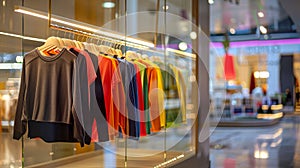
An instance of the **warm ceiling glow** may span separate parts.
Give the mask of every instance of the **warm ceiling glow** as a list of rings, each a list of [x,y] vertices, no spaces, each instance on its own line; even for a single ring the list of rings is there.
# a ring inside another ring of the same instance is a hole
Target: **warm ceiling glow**
[[[263,12],[259,12],[257,13],[260,18],[263,18],[264,17],[264,13]]]
[[[102,35],[108,37],[117,39],[121,40],[125,40],[128,42],[135,43],[133,44],[143,45],[149,47],[154,47],[154,44],[150,42],[145,41],[129,37],[126,37],[122,35],[116,33],[105,31],[103,31],[100,27],[92,26],[87,24],[83,24],[82,22],[75,21],[70,19],[55,15],[52,15],[51,20],[53,22],[60,23],[64,25],[66,25],[71,28],[81,29],[95,34],[98,35]],[[43,19],[48,20],[48,14],[44,12],[34,10],[29,8],[18,6],[17,6],[14,11],[20,13],[25,14]]]
[[[260,26],[260,30],[262,34],[266,34],[267,33],[267,29],[263,26]]]
[[[191,53],[185,52],[178,50],[170,48],[166,48],[167,51],[179,54],[179,55],[183,55],[187,57],[189,57],[193,59],[196,59],[196,55]]]
[[[48,19],[48,16],[40,14],[33,12],[18,8],[19,9],[15,9],[14,11],[20,13],[29,15],[40,18],[44,19]]]
[[[3,35],[13,37],[27,40],[40,42],[44,42],[47,40],[43,39],[33,37],[25,36],[24,36],[16,34],[3,32],[0,32],[0,35]]]
[[[104,2],[102,5],[103,8],[114,8],[115,7],[115,3],[113,2]]]

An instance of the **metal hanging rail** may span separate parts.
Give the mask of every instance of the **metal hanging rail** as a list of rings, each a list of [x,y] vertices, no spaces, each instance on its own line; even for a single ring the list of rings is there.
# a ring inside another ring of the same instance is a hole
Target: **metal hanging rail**
[[[136,48],[143,49],[148,49],[148,47],[146,46],[141,45],[132,43],[129,43],[129,44],[122,40],[116,39],[112,39],[107,37],[94,34],[71,28],[54,24],[51,24],[50,27],[52,29],[65,32],[74,34],[80,36],[87,37],[85,38],[95,39],[102,42],[103,41],[111,42],[112,43],[116,43],[120,45]]]

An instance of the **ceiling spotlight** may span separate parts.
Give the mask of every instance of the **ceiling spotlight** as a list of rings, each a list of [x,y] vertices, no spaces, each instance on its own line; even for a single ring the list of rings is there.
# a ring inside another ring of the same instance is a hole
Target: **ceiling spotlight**
[[[169,8],[169,6],[167,5],[162,7],[164,11],[165,10],[168,10]]]
[[[191,32],[190,34],[190,38],[194,40],[197,38],[197,33],[195,32]]]
[[[104,2],[102,5],[103,8],[114,8],[115,7],[115,3],[113,2]]]
[[[183,42],[180,42],[178,46],[180,50],[184,51],[187,50],[188,46],[187,47],[187,43]]]
[[[229,30],[231,34],[235,34],[236,32],[237,31],[233,28],[229,28],[231,29]]]
[[[267,29],[263,26],[260,26],[260,30],[262,34],[266,34],[267,33]]]
[[[214,0],[208,0],[208,3],[212,5],[213,3],[214,5]]]
[[[254,77],[257,78],[269,78],[270,75],[268,71],[255,71],[254,73]]]
[[[264,17],[264,13],[260,11],[260,12],[257,13],[260,18],[263,18]]]
[[[16,62],[19,63],[23,62],[23,56],[16,56]]]

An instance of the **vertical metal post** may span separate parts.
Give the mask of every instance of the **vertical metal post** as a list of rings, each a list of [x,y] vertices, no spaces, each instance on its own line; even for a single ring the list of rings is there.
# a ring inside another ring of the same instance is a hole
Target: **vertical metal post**
[[[197,11],[194,12],[195,16],[194,18],[197,26],[201,28],[201,31],[196,41],[197,48],[196,52],[202,54],[197,56],[196,77],[199,88],[200,93],[199,98],[199,104],[200,102],[198,116],[197,120],[198,120],[197,140],[196,145],[197,143],[197,156],[203,167],[208,167],[209,163],[209,118],[208,116],[210,100],[209,99],[209,24],[209,6],[206,0],[199,0],[195,3],[197,3]]]
[[[125,0],[125,19],[124,21],[125,27],[124,31],[125,30],[124,34],[125,36],[124,50],[124,54],[126,54],[127,42],[126,44],[127,40],[127,0]],[[128,142],[127,140],[128,136],[127,138],[126,136],[125,140],[124,144],[125,142],[124,148],[125,146],[125,158],[124,167],[127,168],[128,166],[128,153],[127,146],[128,148],[127,144]],[[129,136],[129,129],[128,126],[126,131],[128,134]],[[128,95],[125,95],[126,99],[127,98],[126,96]],[[125,73],[127,72],[126,70]],[[126,87],[125,89],[127,89]]]
[[[205,136],[209,136],[209,122],[207,122],[209,109],[209,76],[208,72],[209,66],[208,67],[209,57],[209,5],[206,0],[192,0],[192,12],[193,22],[197,27],[201,27],[201,29],[195,27],[195,30],[198,34],[197,39],[192,41],[193,47],[193,53],[197,55],[196,62],[196,66],[193,72],[196,74],[197,86],[193,86],[193,92],[199,89],[199,95],[195,98],[200,105],[198,109],[196,109],[198,114],[195,122],[193,126],[193,140],[195,145],[196,151],[196,155],[189,159],[178,164],[173,168],[188,167],[198,167],[205,168],[210,167],[209,154],[209,138]],[[196,102],[193,102],[194,105],[197,105]],[[198,54],[201,53],[201,55]]]
[[[157,46],[157,42],[158,30],[159,14],[160,0],[157,0],[156,5],[156,20],[155,27],[156,25],[155,29],[154,42],[155,48]]]
[[[164,52],[164,66],[166,66],[166,64],[167,58],[166,60],[167,54],[167,49],[166,51],[167,46],[166,33],[167,29],[166,29],[167,24],[166,19],[167,19],[166,14],[167,9],[166,6],[167,3],[166,0],[164,0],[164,24],[163,22],[164,26],[164,35],[161,37],[165,37],[161,40],[163,40]],[[167,134],[166,121],[164,124],[164,162],[168,161],[167,160]],[[157,21],[157,28],[158,26],[158,19]],[[156,9],[159,10],[159,9],[160,8]],[[164,67],[165,69],[167,68],[165,67]],[[156,32],[157,34],[157,29]]]
[[[21,155],[22,158],[21,159],[22,168],[26,167],[25,166],[25,157],[24,152],[25,154],[24,147],[24,136],[22,136],[21,143],[21,149],[22,147],[21,152],[22,152]],[[22,37],[24,37],[24,14],[22,14],[21,19],[21,24],[22,28],[21,29],[21,33]],[[25,53],[24,48],[24,39],[25,38],[21,38],[21,50],[23,58],[24,58]],[[22,6],[24,6],[24,0],[22,0]]]
[[[48,26],[50,29],[51,25],[51,21],[52,9],[52,0],[49,0],[48,7]]]
[[[199,8],[199,1],[197,0],[193,0],[192,3],[193,8],[192,9],[192,20],[194,25],[196,25],[194,32],[198,33],[199,19],[198,20]],[[199,116],[199,114],[198,114],[195,120],[195,122],[192,129],[192,143],[195,147],[196,152],[198,149],[198,138],[199,134],[198,132],[199,124],[198,120]],[[194,72],[192,73],[196,74],[196,80],[199,81],[198,77],[199,67],[199,57],[198,53],[197,53],[199,49],[198,44],[199,44],[198,42],[199,40],[198,39],[192,41],[193,54],[197,55],[196,56],[196,65],[195,69],[193,69]],[[200,102],[198,101],[193,102],[198,104],[195,104],[196,107],[199,107],[198,103]],[[193,90],[197,90],[199,89],[194,87]],[[194,27],[193,28],[194,30]]]

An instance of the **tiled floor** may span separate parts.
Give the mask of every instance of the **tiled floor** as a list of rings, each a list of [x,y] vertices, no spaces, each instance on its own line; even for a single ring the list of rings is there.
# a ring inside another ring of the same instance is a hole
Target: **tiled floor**
[[[39,139],[33,139],[31,140],[26,138],[24,142],[24,153],[25,167],[34,165],[35,166],[45,167],[46,162],[48,164],[46,167],[60,167],[64,168],[71,167],[89,167],[93,168],[108,167],[124,167],[125,161],[125,151],[123,151],[125,144],[124,139],[119,139],[115,141],[102,143],[102,147],[108,150],[104,151],[98,146],[96,147],[101,153],[96,152],[89,150],[82,151],[78,144],[68,143],[46,143]],[[139,141],[128,139],[126,142],[127,147],[126,154],[128,167],[153,167],[164,162],[164,150],[168,150],[165,154],[167,160],[169,160],[182,155],[183,154],[190,154],[190,144],[191,140],[189,131],[180,127],[176,128],[170,128],[164,133],[159,133],[141,138]],[[21,159],[21,152],[22,146],[21,141],[12,140],[12,133],[5,132],[7,133],[0,133],[0,168],[18,168],[22,166]],[[63,159],[63,166],[61,162],[52,166],[53,162]],[[92,154],[84,157],[78,155],[84,152],[88,152],[87,154]],[[118,150],[116,150],[116,146],[118,146]],[[51,166],[48,163],[52,164]]]
[[[5,133],[0,133],[0,168],[19,168],[21,165],[21,143],[18,141],[16,141],[12,140],[12,138],[11,134]]]
[[[213,168],[266,168],[287,168],[292,167],[296,168],[300,167],[300,116],[294,115],[289,115],[284,117],[280,123],[274,126],[259,128],[261,127],[247,128],[219,128],[215,129],[210,139],[211,145],[211,150],[210,154]]]
[[[289,115],[282,119],[280,123],[274,126],[266,127],[238,128],[237,127],[231,128],[217,128],[212,132],[212,136],[210,137],[211,147],[210,155],[211,163],[213,168],[270,168],[290,168],[288,167],[300,168],[300,116],[298,115]],[[21,143],[17,141],[11,140],[11,133],[2,133],[0,136],[0,168],[19,168],[21,165]],[[39,144],[42,150],[50,150],[44,145]],[[26,150],[30,150],[29,146]]]

